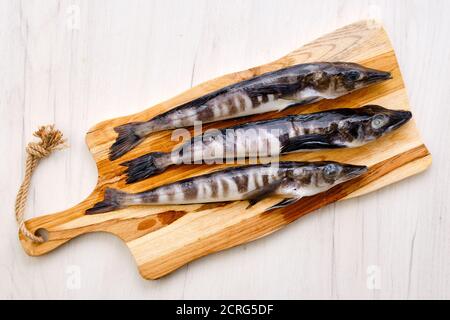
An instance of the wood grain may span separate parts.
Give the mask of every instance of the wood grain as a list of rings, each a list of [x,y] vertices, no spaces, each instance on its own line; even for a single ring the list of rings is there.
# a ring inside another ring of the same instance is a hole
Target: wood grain
[[[373,68],[392,71],[394,79],[386,83],[362,90],[334,101],[325,101],[306,107],[291,108],[282,112],[251,117],[250,120],[279,117],[291,113],[309,112],[341,107],[357,107],[365,104],[376,103],[392,109],[410,109],[402,77],[389,39],[381,26],[371,21],[363,21],[342,28],[303,47],[272,63],[224,76],[201,84],[165,102],[156,105],[138,114],[106,121],[97,125],[88,132],[86,142],[97,164],[99,176],[98,183],[94,191],[85,201],[66,211],[29,220],[26,225],[32,230],[45,229],[48,234],[48,241],[42,244],[33,244],[20,235],[22,246],[29,255],[43,255],[80,234],[97,231],[105,231],[116,235],[125,241],[135,258],[142,276],[149,279],[156,279],[199,257],[259,238],[279,229],[305,214],[332,202],[369,192],[425,170],[431,164],[431,157],[421,138],[413,121],[394,133],[364,147],[348,150],[338,150],[285,155],[281,160],[333,160],[357,164],[364,164],[370,167],[369,173],[357,182],[340,186],[323,195],[305,199],[293,206],[267,214],[262,214],[263,210],[275,203],[277,199],[268,199],[251,209],[246,209],[247,203],[240,202],[214,206],[208,205],[137,207],[94,216],[84,216],[84,211],[102,198],[105,187],[113,187],[135,192],[190,176],[208,172],[223,166],[185,166],[173,168],[156,177],[131,185],[125,185],[123,171],[119,163],[151,151],[169,151],[177,142],[170,142],[170,132],[155,133],[137,148],[122,158],[111,163],[107,158],[108,151],[116,136],[113,127],[132,121],[141,121],[216,89],[260,74],[298,63],[318,61],[348,61],[360,63]],[[240,119],[207,125],[203,128],[222,127],[247,121]]]

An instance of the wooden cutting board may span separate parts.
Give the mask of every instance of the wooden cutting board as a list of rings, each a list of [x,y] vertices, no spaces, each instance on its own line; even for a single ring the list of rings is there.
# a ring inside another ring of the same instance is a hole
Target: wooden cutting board
[[[36,256],[49,252],[75,237],[88,232],[103,231],[115,234],[125,242],[135,258],[141,275],[147,279],[157,279],[197,258],[263,237],[283,227],[304,215],[332,202],[362,195],[423,171],[431,164],[431,156],[421,139],[414,120],[391,134],[360,148],[292,154],[284,156],[280,160],[329,160],[369,166],[369,172],[365,176],[341,185],[323,194],[303,199],[294,205],[266,213],[261,212],[276,203],[277,199],[269,198],[248,210],[246,201],[229,203],[202,205],[135,207],[97,215],[85,215],[85,210],[103,198],[104,188],[110,187],[137,192],[184,178],[209,172],[225,165],[186,165],[170,168],[162,174],[132,185],[126,185],[120,163],[152,151],[170,151],[177,141],[171,141],[171,132],[162,132],[151,135],[144,143],[118,160],[112,162],[108,160],[108,151],[116,136],[113,127],[133,121],[143,121],[183,103],[227,85],[270,71],[301,63],[323,61],[345,61],[359,63],[369,67],[392,72],[394,79],[331,101],[324,101],[308,106],[291,108],[279,113],[273,113],[205,125],[204,129],[215,127],[220,128],[250,121],[280,117],[288,114],[303,113],[342,107],[357,107],[367,104],[379,104],[390,109],[409,109],[408,98],[393,48],[382,26],[372,21],[362,21],[337,30],[290,53],[277,61],[247,70],[223,76],[199,85],[167,101],[154,106],[140,113],[103,122],[93,127],[86,136],[86,142],[98,166],[98,182],[96,188],[86,200],[72,208],[61,212],[32,219],[26,222],[29,230],[47,233],[48,240],[41,244],[33,243],[20,234],[20,240],[24,249],[29,255]]]

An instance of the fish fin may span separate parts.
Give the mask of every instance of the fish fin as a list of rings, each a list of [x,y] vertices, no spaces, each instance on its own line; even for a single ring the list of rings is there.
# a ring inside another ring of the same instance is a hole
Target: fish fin
[[[274,209],[281,208],[288,206],[300,200],[302,198],[300,197],[298,198],[288,198],[281,201],[273,206],[270,207],[265,210],[265,212],[269,211]]]
[[[251,87],[245,88],[245,90],[250,97],[253,97],[261,95],[274,94],[289,95],[296,91],[299,87],[299,85],[297,84],[281,83],[262,83],[264,84],[259,84]]]
[[[288,108],[295,107],[297,107],[310,104],[314,102],[318,101],[322,99],[321,97],[312,97],[305,99],[301,101],[298,101],[298,98],[292,97],[284,97],[280,99],[288,103],[287,104],[279,108],[278,112],[280,112]]]
[[[281,185],[282,179],[275,181],[268,185],[254,191],[248,193],[244,195],[244,198],[248,200],[249,204],[248,208],[247,209],[253,206],[260,201],[269,196],[275,193],[275,192],[279,187]]]
[[[85,212],[88,215],[94,214],[103,213],[116,210],[122,208],[122,203],[124,196],[128,194],[125,192],[110,188],[106,188],[104,196],[104,200],[95,204],[92,208],[87,209]]]
[[[143,180],[148,178],[153,175],[163,172],[166,168],[172,164],[169,160],[166,164],[164,161],[155,161],[167,155],[165,153],[157,152],[153,152],[123,163],[120,165],[128,168],[124,171],[127,175],[126,183],[129,184]]]
[[[281,153],[286,153],[301,150],[333,149],[338,148],[342,148],[345,146],[337,144],[333,142],[329,135],[312,134],[308,135],[304,135],[288,139],[282,143],[281,149]]]
[[[288,105],[288,107],[295,106],[300,106],[305,105],[321,100],[322,98],[318,96],[314,96],[306,98],[300,99],[294,95],[290,96],[284,96],[279,100],[283,100],[288,102],[292,102],[292,104]]]
[[[301,106],[311,104],[318,101],[322,100],[323,98],[319,96],[315,96],[307,98],[306,98],[301,101],[289,106]]]
[[[139,144],[143,140],[140,136],[136,134],[135,130],[137,125],[142,124],[142,122],[134,122],[115,127],[114,129],[118,134],[116,140],[110,149],[109,158],[112,161],[117,159],[132,149]]]

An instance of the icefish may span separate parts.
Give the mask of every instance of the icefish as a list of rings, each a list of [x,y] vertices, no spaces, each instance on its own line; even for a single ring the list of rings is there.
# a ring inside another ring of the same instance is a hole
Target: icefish
[[[222,202],[246,200],[253,204],[265,198],[276,195],[285,199],[268,210],[289,205],[306,196],[311,196],[325,191],[341,183],[358,177],[367,171],[367,167],[333,162],[282,162],[274,164],[263,164],[240,166],[190,178],[138,193],[128,193],[113,189],[106,189],[103,201],[95,204],[93,208],[86,210],[87,215],[106,212],[137,205],[168,205]]]
[[[226,159],[251,158],[276,156],[285,153],[323,149],[358,147],[376,139],[398,128],[407,122],[412,116],[410,111],[391,110],[375,105],[352,109],[346,108],[308,114],[294,115],[271,120],[252,122],[237,126],[227,128],[195,137],[172,152],[153,152],[122,164],[127,167],[127,183],[133,183],[147,178],[163,171],[168,167],[175,164],[210,163],[217,162],[221,163]]]
[[[338,62],[332,63],[323,62],[319,63],[302,64],[271,72],[228,86],[188,102],[144,122],[134,122],[119,126],[114,129],[118,134],[115,142],[110,149],[109,160],[115,160],[139,144],[145,137],[154,132],[170,129],[193,126],[196,121],[206,123],[275,111],[280,111],[290,106],[311,103],[323,99],[333,99],[367,86],[392,78],[390,73],[367,68],[353,63]]]

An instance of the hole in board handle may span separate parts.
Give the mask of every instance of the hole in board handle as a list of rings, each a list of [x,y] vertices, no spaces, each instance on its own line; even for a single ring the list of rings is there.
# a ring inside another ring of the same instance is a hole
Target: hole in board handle
[[[45,243],[46,241],[47,243],[49,236],[49,231],[44,228],[40,228],[36,230],[34,234],[37,236],[42,237]]]

